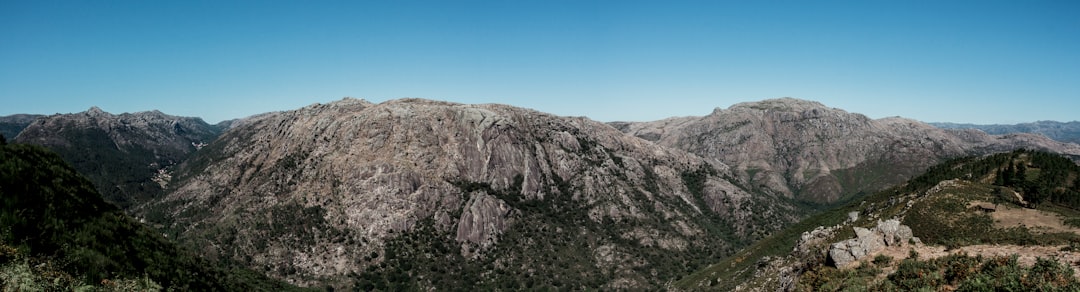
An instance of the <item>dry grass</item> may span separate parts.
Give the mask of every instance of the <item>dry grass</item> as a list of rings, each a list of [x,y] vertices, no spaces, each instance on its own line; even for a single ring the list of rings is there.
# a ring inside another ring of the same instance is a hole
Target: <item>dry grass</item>
[[[1063,219],[1060,215],[1051,212],[1014,206],[1007,204],[999,204],[994,212],[989,213],[994,221],[994,228],[1026,227],[1033,232],[1047,233],[1068,232],[1080,235],[1080,228],[1065,225]],[[977,205],[992,205],[992,203],[977,201],[973,201],[969,203],[969,207],[973,207]]]

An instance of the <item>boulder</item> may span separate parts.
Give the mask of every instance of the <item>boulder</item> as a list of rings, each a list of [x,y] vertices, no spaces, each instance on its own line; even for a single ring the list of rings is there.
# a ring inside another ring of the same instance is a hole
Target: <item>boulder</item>
[[[879,221],[877,225],[872,229],[857,227],[852,228],[856,234],[856,238],[845,240],[832,244],[829,251],[829,257],[836,267],[843,267],[850,263],[857,261],[871,254],[881,250],[887,247],[902,246],[909,241],[920,242],[914,237],[910,227],[900,224],[899,220],[893,219],[884,221]]]

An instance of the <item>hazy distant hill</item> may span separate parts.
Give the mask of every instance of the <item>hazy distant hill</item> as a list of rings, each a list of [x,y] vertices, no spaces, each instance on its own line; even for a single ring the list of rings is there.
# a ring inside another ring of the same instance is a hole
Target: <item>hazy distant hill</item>
[[[1028,133],[1041,134],[1055,140],[1080,144],[1080,121],[1065,122],[1047,121],[1038,121],[1038,122],[1009,125],[1001,124],[983,125],[956,123],[929,123],[937,127],[952,129],[978,129],[990,134],[998,135],[1016,133]]]

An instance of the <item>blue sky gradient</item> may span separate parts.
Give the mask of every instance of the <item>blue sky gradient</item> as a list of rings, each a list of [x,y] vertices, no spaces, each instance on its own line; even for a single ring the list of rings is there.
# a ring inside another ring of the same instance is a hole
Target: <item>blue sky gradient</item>
[[[169,114],[202,117],[209,122],[333,101],[348,96],[377,102],[404,97],[418,97],[467,103],[504,103],[562,115],[585,116],[602,121],[649,121],[672,116],[701,115],[735,103],[787,96],[812,100],[875,118],[901,116],[927,121],[1013,123],[1047,120],[1080,120],[1080,1],[434,1],[1,1],[0,9],[0,114],[80,112],[94,105],[115,113],[158,109]]]

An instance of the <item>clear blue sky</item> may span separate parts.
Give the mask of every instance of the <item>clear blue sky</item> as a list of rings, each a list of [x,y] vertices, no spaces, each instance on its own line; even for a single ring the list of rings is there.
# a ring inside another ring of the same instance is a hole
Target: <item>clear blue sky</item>
[[[110,1],[0,0],[0,114],[80,112],[94,105],[115,113],[157,109],[170,114],[202,117],[210,122],[354,97],[376,102],[403,97],[418,97],[468,103],[504,103],[562,115],[585,116],[598,120],[653,120],[671,116],[700,115],[740,102],[787,96],[812,100],[872,117],[901,116],[927,121],[998,123],[1080,119],[1080,1],[691,1],[563,1],[541,0],[481,1]]]

